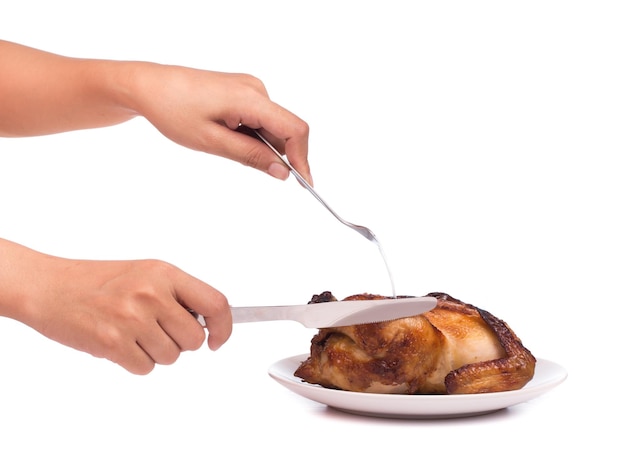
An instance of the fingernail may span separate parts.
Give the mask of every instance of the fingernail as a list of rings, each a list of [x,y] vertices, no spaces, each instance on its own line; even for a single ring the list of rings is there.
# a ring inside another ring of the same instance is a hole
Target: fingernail
[[[282,180],[286,180],[289,175],[289,170],[282,164],[277,162],[273,162],[268,169],[268,173],[273,177]]]

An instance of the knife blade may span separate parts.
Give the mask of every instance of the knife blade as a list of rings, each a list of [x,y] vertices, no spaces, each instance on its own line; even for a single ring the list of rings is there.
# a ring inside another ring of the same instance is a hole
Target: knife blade
[[[323,328],[382,322],[418,315],[433,309],[437,303],[437,298],[426,296],[424,297],[370,300],[340,301],[299,305],[236,307],[230,307],[234,324],[255,322],[289,320],[299,322],[307,328]],[[188,311],[205,327],[205,317],[192,310]]]

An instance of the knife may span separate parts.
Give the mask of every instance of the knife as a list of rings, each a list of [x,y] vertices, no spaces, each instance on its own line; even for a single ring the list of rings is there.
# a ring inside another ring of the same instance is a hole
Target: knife
[[[299,305],[240,307],[230,307],[234,324],[243,323],[269,321],[290,320],[299,322],[307,328],[324,328],[383,322],[418,315],[435,308],[438,300],[434,297],[423,297],[369,300],[339,301]],[[192,310],[188,311],[205,327],[205,317]]]

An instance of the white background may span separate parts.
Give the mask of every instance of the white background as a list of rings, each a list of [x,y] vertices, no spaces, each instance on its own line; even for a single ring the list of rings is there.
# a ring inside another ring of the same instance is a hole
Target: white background
[[[442,291],[484,308],[508,322],[536,356],[558,362],[569,371],[566,382],[542,397],[488,416],[440,421],[396,421],[347,415],[294,395],[267,376],[267,368],[278,359],[307,352],[312,332],[293,323],[238,325],[227,344],[215,354],[204,348],[144,377],[132,376],[114,365],[61,346],[9,319],[0,319],[0,474],[241,474],[266,470],[274,474],[404,473],[525,474],[574,471],[615,474],[621,466],[618,442],[607,432],[622,429],[624,413],[620,392],[624,311],[624,174],[626,110],[626,13],[620,1],[302,2],[269,0],[264,2],[118,1],[96,2],[24,0],[0,7],[0,37],[69,56],[149,60],[215,70],[252,73],[263,80],[273,99],[305,119],[311,127],[310,160],[317,190],[346,219],[373,228],[386,251],[399,295]],[[45,252],[73,258],[158,258],[170,261],[226,293],[232,305],[305,303],[311,295],[329,289],[341,298],[357,292],[391,293],[390,283],[376,247],[338,223],[292,179],[281,182],[227,160],[185,150],[166,140],[141,118],[117,127],[38,138],[0,140],[0,236]]]

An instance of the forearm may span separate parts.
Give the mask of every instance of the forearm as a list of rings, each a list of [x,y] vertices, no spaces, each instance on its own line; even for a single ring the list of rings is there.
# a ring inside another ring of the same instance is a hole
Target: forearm
[[[115,61],[69,58],[0,40],[0,136],[13,137],[41,135],[74,130],[108,126],[123,122],[137,115],[125,99],[129,94],[127,90],[132,79],[133,63]]]

